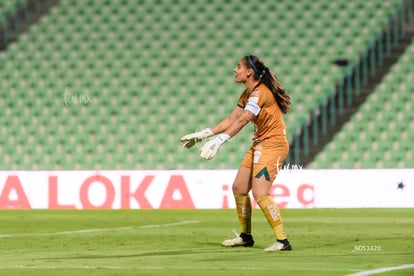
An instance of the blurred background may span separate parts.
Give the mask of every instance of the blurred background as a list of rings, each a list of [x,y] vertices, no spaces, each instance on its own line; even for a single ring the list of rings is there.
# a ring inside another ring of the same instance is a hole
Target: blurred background
[[[212,169],[236,169],[251,143],[252,126],[248,126],[220,151],[214,160],[208,162],[198,157],[198,149],[186,150],[180,147],[179,140],[183,135],[217,123],[232,111],[244,86],[235,83],[233,70],[239,59],[248,54],[257,55],[275,72],[292,98],[292,111],[284,117],[291,150],[286,163],[317,169],[368,168],[414,168],[413,146],[414,138],[414,81],[413,0],[303,0],[299,1],[283,0],[244,1],[230,0],[193,1],[187,0],[88,0],[82,1],[60,0],[1,0],[0,5],[0,156],[0,169],[6,170]]]

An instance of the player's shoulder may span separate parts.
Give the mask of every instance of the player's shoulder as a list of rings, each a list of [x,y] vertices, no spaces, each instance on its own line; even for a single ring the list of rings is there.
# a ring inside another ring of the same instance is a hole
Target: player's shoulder
[[[247,100],[249,98],[249,94],[247,90],[243,91],[240,95],[240,100],[245,99],[243,100]]]
[[[266,98],[269,97],[273,97],[273,95],[271,91],[266,85],[262,84],[260,84],[252,93],[252,94],[254,93],[256,97]]]

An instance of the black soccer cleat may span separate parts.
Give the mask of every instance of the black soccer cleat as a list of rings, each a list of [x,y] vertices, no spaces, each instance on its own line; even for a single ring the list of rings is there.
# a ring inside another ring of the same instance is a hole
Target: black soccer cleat
[[[236,237],[232,239],[228,239],[223,241],[222,244],[223,246],[228,247],[242,246],[247,247],[251,247],[254,245],[254,241],[252,236],[251,234],[241,233],[239,236],[239,234],[235,232]]]

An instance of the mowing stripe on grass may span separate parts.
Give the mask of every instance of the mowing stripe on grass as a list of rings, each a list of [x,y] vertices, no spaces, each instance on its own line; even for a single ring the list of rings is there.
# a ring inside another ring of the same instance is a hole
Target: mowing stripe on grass
[[[346,275],[347,276],[367,276],[382,273],[391,271],[409,269],[414,268],[414,264],[406,264],[404,265],[391,267],[387,267],[370,270],[358,272],[358,273]]]
[[[81,230],[68,231],[58,232],[36,233],[18,234],[8,234],[0,235],[0,238],[13,238],[17,237],[38,236],[47,236],[66,235],[101,232],[115,231],[119,231],[135,229],[157,228],[166,227],[176,226],[190,224],[198,223],[200,221],[194,220],[187,220],[173,223],[163,224],[146,225],[136,226],[131,226],[112,228],[85,229]]]
[[[75,265],[50,266],[18,265],[14,266],[0,266],[0,270],[12,269],[31,270],[35,269],[44,270],[71,269],[98,270],[96,269],[115,270],[150,270],[148,271],[157,270],[187,270],[210,271],[222,271],[223,269],[222,267],[211,267],[209,266],[205,267],[181,266],[177,267],[163,266],[102,266],[95,266],[87,265],[83,266]],[[286,270],[293,271],[330,271],[334,272],[343,271],[355,271],[355,269],[340,269],[318,268],[310,268],[306,269],[296,268],[289,268]],[[247,270],[268,271],[269,267],[254,266],[250,267],[243,267],[242,270]],[[239,271],[242,269],[238,266],[232,267],[227,265],[224,269],[234,271]]]

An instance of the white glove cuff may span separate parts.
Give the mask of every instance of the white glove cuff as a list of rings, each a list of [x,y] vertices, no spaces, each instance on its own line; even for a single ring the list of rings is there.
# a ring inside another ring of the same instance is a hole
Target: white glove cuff
[[[219,145],[221,145],[230,140],[231,137],[227,134],[223,133],[218,135],[217,134],[216,138],[215,138]]]
[[[205,128],[201,130],[200,133],[205,134],[210,136],[214,135],[214,134],[210,128]]]

